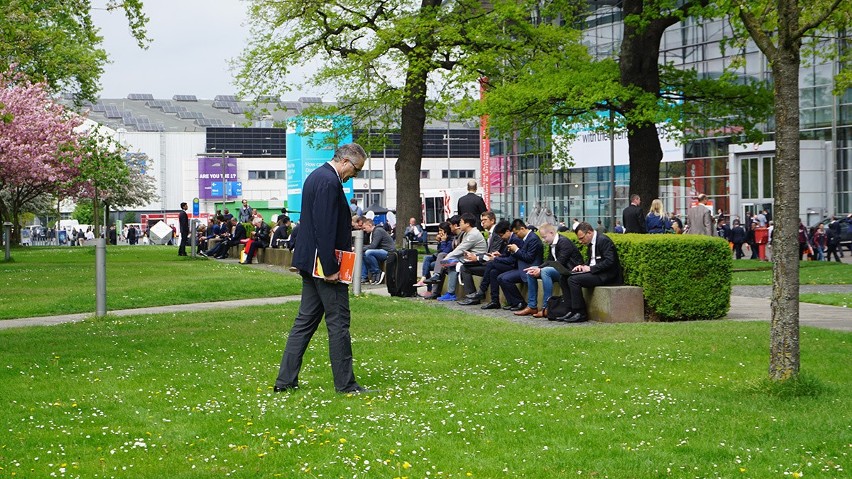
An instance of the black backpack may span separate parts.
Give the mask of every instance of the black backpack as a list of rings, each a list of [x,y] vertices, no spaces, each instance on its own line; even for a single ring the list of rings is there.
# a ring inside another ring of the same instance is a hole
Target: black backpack
[[[545,306],[548,320],[554,321],[558,318],[567,314],[570,309],[570,304],[563,301],[561,296],[551,296],[546,302]]]

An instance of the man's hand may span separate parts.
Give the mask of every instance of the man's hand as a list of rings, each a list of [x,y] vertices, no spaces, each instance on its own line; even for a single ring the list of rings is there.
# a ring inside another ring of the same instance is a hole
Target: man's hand
[[[538,267],[529,267],[524,270],[528,275],[529,275],[536,278],[540,276],[540,268]]]
[[[586,265],[578,265],[571,270],[574,272],[581,272],[579,273],[586,272],[590,272],[590,266]]]
[[[324,279],[324,281],[331,283],[338,283],[339,281],[339,271],[331,275],[326,275]]]
[[[518,246],[514,244],[510,244],[509,246],[508,244],[508,250],[512,253],[518,252],[519,248]]]
[[[464,253],[464,257],[466,261],[477,261],[477,256],[473,253],[468,251]]]

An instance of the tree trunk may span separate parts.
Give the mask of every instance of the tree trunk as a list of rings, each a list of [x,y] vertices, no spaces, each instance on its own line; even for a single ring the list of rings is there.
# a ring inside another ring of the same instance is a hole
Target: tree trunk
[[[785,29],[781,28],[779,46],[770,62],[772,67],[776,113],[776,134],[774,221],[773,242],[773,287],[771,303],[772,309],[769,374],[771,379],[784,380],[797,376],[799,371],[799,250],[798,242],[800,174],[799,89],[800,45],[798,41],[783,38]],[[797,20],[792,25],[799,25]]]
[[[624,22],[624,31],[619,61],[621,85],[638,88],[657,97],[660,93],[659,54],[660,45],[664,30],[678,21],[673,17],[664,17],[650,20],[642,25],[638,22]],[[652,200],[659,197],[659,170],[663,155],[656,126],[652,124],[637,124],[632,121],[632,114],[636,106],[631,100],[623,101],[623,114],[627,120],[630,170],[630,194],[640,194],[642,210],[647,210]],[[630,15],[640,16],[646,7],[643,0],[624,0],[623,9],[625,18]]]
[[[405,92],[405,100],[401,113],[401,127],[400,152],[398,160],[395,166],[397,179],[397,227],[396,242],[398,249],[402,246],[404,237],[401,233],[410,217],[421,219],[420,174],[423,150],[423,137],[425,129],[426,111],[427,70],[409,67],[406,77]],[[413,60],[410,65],[415,64]]]

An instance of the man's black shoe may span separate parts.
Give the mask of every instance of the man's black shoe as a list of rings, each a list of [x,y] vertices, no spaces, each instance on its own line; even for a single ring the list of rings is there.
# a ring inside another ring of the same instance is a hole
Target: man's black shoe
[[[518,311],[524,308],[524,307],[523,303],[520,303],[512,305],[512,304],[504,306],[503,307],[504,310],[513,311]]]
[[[423,281],[424,283],[429,284],[434,284],[440,282],[440,275],[436,274]]]
[[[473,299],[480,300],[484,299],[485,295],[486,294],[480,291],[476,291],[476,292],[468,294],[465,297],[469,299]]]
[[[458,304],[461,305],[467,306],[468,305],[476,305],[481,303],[482,302],[478,299],[468,298],[461,301],[458,301]]]
[[[584,312],[580,311],[569,316],[562,320],[568,323],[581,323],[590,319]]]
[[[297,386],[292,385],[289,385],[285,386],[274,386],[273,388],[273,392],[277,393],[282,392],[292,391],[298,388]]]
[[[492,309],[500,309],[501,307],[499,303],[493,301],[481,306],[481,309],[485,310]]]

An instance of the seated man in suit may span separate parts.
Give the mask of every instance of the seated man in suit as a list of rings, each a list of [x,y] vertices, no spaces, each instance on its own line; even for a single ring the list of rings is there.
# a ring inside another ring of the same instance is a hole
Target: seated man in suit
[[[563,275],[570,275],[573,268],[583,263],[582,255],[572,241],[566,237],[558,234],[555,226],[546,223],[540,226],[539,231],[545,243],[550,245],[548,257],[541,265],[528,267],[525,271],[528,275],[528,290],[527,309],[513,313],[519,316],[531,314],[535,317],[540,318],[545,316],[544,306],[552,295],[554,281],[559,281]],[[541,311],[536,309],[538,290],[538,278],[541,278],[543,287],[543,303]]]
[[[540,238],[520,219],[515,219],[512,224],[513,233],[524,241],[520,246],[510,244],[508,248],[510,255],[517,260],[517,268],[498,275],[498,282],[509,304],[503,308],[513,311],[532,310],[529,304],[525,304],[516,284],[527,281],[527,274],[523,271],[531,266],[541,264],[543,257],[543,244]],[[534,309],[533,313],[538,311]]]
[[[404,232],[405,238],[412,244],[416,242],[422,243],[425,247],[425,251],[427,255],[431,254],[428,245],[428,233],[422,225],[417,223],[416,219],[412,217],[409,221],[409,223]]]
[[[511,233],[510,223],[504,220],[494,225],[493,211],[481,214],[481,222],[484,228],[489,231],[487,250],[485,254],[477,255],[466,253],[464,258],[465,262],[460,269],[460,277],[466,297],[458,303],[464,305],[470,305],[479,304],[484,297],[489,285],[489,279],[485,274],[488,265],[493,258],[508,255],[506,239],[510,237]],[[478,291],[473,280],[473,276],[483,276]]]
[[[238,222],[236,217],[232,216],[227,220],[223,229],[223,239],[213,249],[206,251],[205,256],[210,256],[219,259],[225,259],[229,257],[229,251],[230,247],[238,245],[247,238],[246,230],[243,224]]]
[[[589,251],[589,258],[586,262],[573,268],[571,275],[561,277],[560,282],[563,289],[563,301],[569,302],[570,309],[567,313],[556,320],[571,323],[587,321],[586,303],[582,294],[582,287],[592,288],[598,286],[623,283],[622,271],[614,244],[605,234],[599,234],[588,222],[581,222],[576,229],[577,237],[581,243],[588,245]]]

